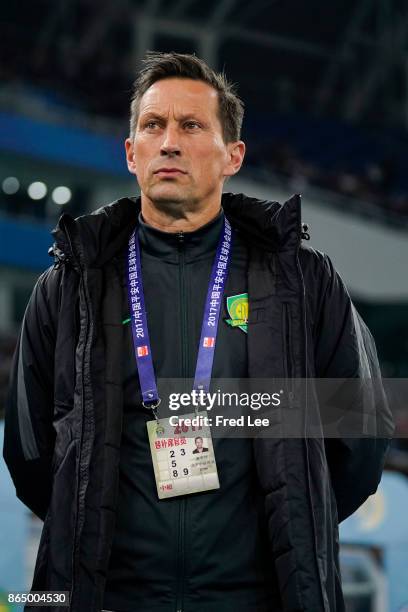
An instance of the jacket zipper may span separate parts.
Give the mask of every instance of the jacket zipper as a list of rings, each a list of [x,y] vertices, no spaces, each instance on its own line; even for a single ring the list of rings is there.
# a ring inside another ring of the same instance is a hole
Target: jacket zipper
[[[183,232],[177,232],[179,255],[179,291],[180,303],[181,325],[181,373],[183,378],[186,379],[188,375],[188,357],[187,324],[186,292],[185,283],[185,245]],[[183,612],[184,586],[185,554],[185,518],[187,501],[185,495],[180,499],[179,510],[179,521],[178,532],[179,538],[178,547],[178,551],[176,599],[176,612]]]
[[[293,353],[292,348],[292,327],[290,307],[289,303],[283,303],[282,318],[283,349],[283,358],[285,385],[287,390],[289,406],[292,406],[294,395],[294,383],[293,379],[295,372]]]
[[[308,343],[307,326],[306,295],[306,291],[304,279],[299,257],[299,248],[298,246],[296,257],[297,272],[301,287],[301,310],[303,338],[304,360],[304,372],[301,373],[305,378],[305,386],[306,384],[305,396],[306,400],[304,410],[304,442],[306,465],[307,486],[310,511],[312,519],[314,545],[315,549],[315,556],[316,570],[319,581],[319,588],[321,596],[322,609],[329,612],[327,608],[322,576],[319,566],[317,548],[317,535],[318,527],[315,520],[311,490],[311,486],[312,477],[310,471],[309,441],[306,434],[306,425],[308,416],[307,407],[307,399],[308,393],[307,389],[308,369]]]
[[[73,595],[75,588],[77,568],[76,567],[76,551],[78,543],[78,528],[80,509],[79,493],[81,478],[81,462],[84,431],[84,419],[85,413],[84,409],[85,401],[85,394],[83,380],[84,380],[85,358],[89,337],[89,309],[83,271],[82,267],[75,254],[68,228],[65,226],[66,233],[73,258],[77,265],[80,273],[80,277],[83,289],[86,316],[84,346],[82,357],[82,369],[81,373],[82,379],[82,391],[81,395],[82,405],[82,414],[81,433],[79,451],[77,488],[76,493],[77,505],[76,518],[74,528],[74,540],[72,552],[72,583],[70,593],[70,610],[72,610]]]
[[[283,303],[282,316],[283,351],[284,371],[284,375],[286,379],[292,378],[294,374],[294,363],[292,349],[292,333],[291,318],[290,307],[288,303]]]

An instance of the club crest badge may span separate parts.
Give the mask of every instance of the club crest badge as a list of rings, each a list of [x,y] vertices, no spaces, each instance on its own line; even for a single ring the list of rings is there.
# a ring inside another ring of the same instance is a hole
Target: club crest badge
[[[247,333],[248,309],[248,294],[246,293],[236,295],[227,297],[226,300],[227,311],[231,318],[227,319],[224,319],[226,323],[232,327],[237,327],[243,331],[243,332]]]

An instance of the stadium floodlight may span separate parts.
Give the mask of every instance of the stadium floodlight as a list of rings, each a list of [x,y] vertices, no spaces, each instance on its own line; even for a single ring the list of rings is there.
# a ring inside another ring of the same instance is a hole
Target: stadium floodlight
[[[6,178],[5,178],[2,183],[2,189],[4,193],[8,195],[12,195],[16,193],[19,189],[20,187],[20,183],[16,177],[10,176]]]
[[[47,192],[47,188],[46,184],[40,181],[37,181],[30,184],[27,190],[27,192],[30,198],[34,200],[38,200],[42,199],[46,196]]]
[[[68,187],[64,186],[57,186],[52,192],[52,198],[55,203],[59,205],[64,205],[68,202],[69,202],[72,196],[72,192],[71,191]]]

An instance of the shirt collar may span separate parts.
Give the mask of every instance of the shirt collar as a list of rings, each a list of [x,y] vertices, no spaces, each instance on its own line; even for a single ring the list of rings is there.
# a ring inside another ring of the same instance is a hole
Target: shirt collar
[[[140,211],[138,218],[138,236],[141,249],[146,253],[154,257],[158,257],[162,260],[174,263],[179,263],[180,257],[180,252],[184,252],[184,257],[186,262],[214,254],[216,250],[223,224],[224,216],[222,208],[217,215],[207,223],[193,231],[185,232],[166,232],[153,227],[144,221]]]

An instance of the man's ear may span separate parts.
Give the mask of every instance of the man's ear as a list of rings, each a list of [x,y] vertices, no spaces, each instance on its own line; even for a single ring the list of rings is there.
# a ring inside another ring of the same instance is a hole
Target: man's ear
[[[129,138],[128,137],[125,141],[125,145],[127,164],[128,169],[130,173],[135,174],[136,174],[134,155],[134,151],[133,140]]]
[[[227,147],[228,151],[228,162],[224,170],[223,175],[226,177],[235,175],[240,169],[242,165],[244,159],[246,148],[244,141],[237,141],[232,143],[228,143]]]

